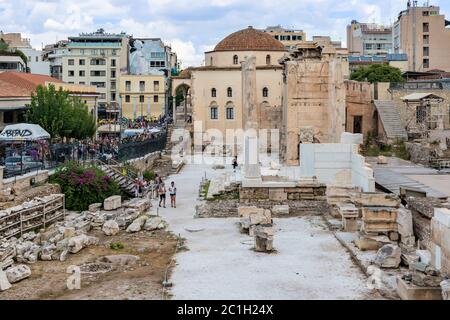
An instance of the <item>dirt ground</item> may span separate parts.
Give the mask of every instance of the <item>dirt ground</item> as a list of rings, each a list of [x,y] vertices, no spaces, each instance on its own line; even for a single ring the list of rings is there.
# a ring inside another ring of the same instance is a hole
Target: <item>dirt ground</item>
[[[177,242],[177,238],[166,231],[148,232],[141,232],[134,234],[122,232],[116,236],[108,237],[100,231],[95,231],[88,234],[99,238],[99,245],[86,248],[76,254],[68,254],[66,262],[52,261],[39,261],[35,264],[29,265],[32,271],[31,277],[13,285],[10,290],[0,293],[0,299],[5,300],[11,299],[42,300],[101,300],[105,299],[122,300],[146,300],[163,299],[163,282],[166,270],[173,256]],[[139,256],[140,260],[134,265],[114,267],[111,271],[103,273],[81,273],[81,290],[68,290],[66,283],[70,274],[66,273],[68,266],[78,266],[95,262],[102,256],[124,254]],[[110,243],[122,243],[125,248],[118,250],[110,249]]]

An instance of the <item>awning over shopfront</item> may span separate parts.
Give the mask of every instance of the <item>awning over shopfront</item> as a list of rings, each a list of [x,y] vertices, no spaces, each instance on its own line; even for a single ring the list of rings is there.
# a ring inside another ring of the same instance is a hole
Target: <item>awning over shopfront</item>
[[[107,124],[99,127],[97,131],[99,132],[97,133],[120,133],[121,131],[121,126],[116,124],[112,125],[111,124]]]
[[[50,139],[50,134],[44,130],[41,126],[34,124],[21,123],[19,124],[9,125],[4,128],[0,135],[0,141],[5,142],[15,142],[34,141]]]
[[[30,107],[28,106],[14,106],[10,107],[0,107],[0,112],[17,111],[21,111],[30,109]]]

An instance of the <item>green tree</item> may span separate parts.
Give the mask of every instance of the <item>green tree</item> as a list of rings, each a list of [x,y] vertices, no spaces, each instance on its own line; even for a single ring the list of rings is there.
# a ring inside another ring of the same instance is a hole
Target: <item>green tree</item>
[[[68,92],[60,88],[57,91],[54,85],[49,85],[48,87],[38,86],[35,94],[32,94],[31,107],[27,114],[29,122],[37,124],[44,128],[50,134],[52,138],[72,138],[81,140],[92,137],[95,133],[96,127],[95,118],[88,110],[87,106],[77,97],[70,97]]]
[[[400,69],[383,64],[374,64],[376,65],[371,65],[367,67],[362,67],[356,71],[351,74],[351,80],[361,81],[367,81],[371,83],[382,82],[404,82],[401,71]]]
[[[9,46],[8,45],[4,40],[5,39],[0,39],[0,52],[3,52],[7,51]]]

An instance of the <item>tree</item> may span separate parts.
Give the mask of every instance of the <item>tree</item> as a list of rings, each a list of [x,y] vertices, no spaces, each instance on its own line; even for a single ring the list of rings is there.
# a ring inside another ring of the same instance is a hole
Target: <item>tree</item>
[[[371,65],[367,67],[362,67],[356,71],[351,74],[351,80],[361,81],[367,81],[371,83],[382,82],[404,82],[401,71],[400,69],[383,64],[374,64],[376,65]]]
[[[31,107],[27,114],[29,122],[37,124],[44,128],[53,138],[57,137],[62,138],[72,138],[81,140],[92,137],[95,133],[96,127],[95,118],[88,110],[87,106],[77,97],[70,97],[68,92],[61,89],[57,90],[53,84],[46,87],[40,85],[37,87],[36,94],[32,94]]]

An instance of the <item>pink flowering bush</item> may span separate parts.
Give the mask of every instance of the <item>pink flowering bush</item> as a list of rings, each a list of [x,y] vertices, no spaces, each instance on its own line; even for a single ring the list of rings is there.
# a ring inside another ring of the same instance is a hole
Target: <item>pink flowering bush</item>
[[[66,208],[70,210],[81,211],[87,210],[89,205],[93,203],[102,203],[107,198],[113,195],[120,195],[120,190],[119,185],[102,171],[101,169],[95,166],[84,166],[74,162],[70,162],[57,169],[55,173],[50,177],[49,182],[59,184],[66,199]]]

